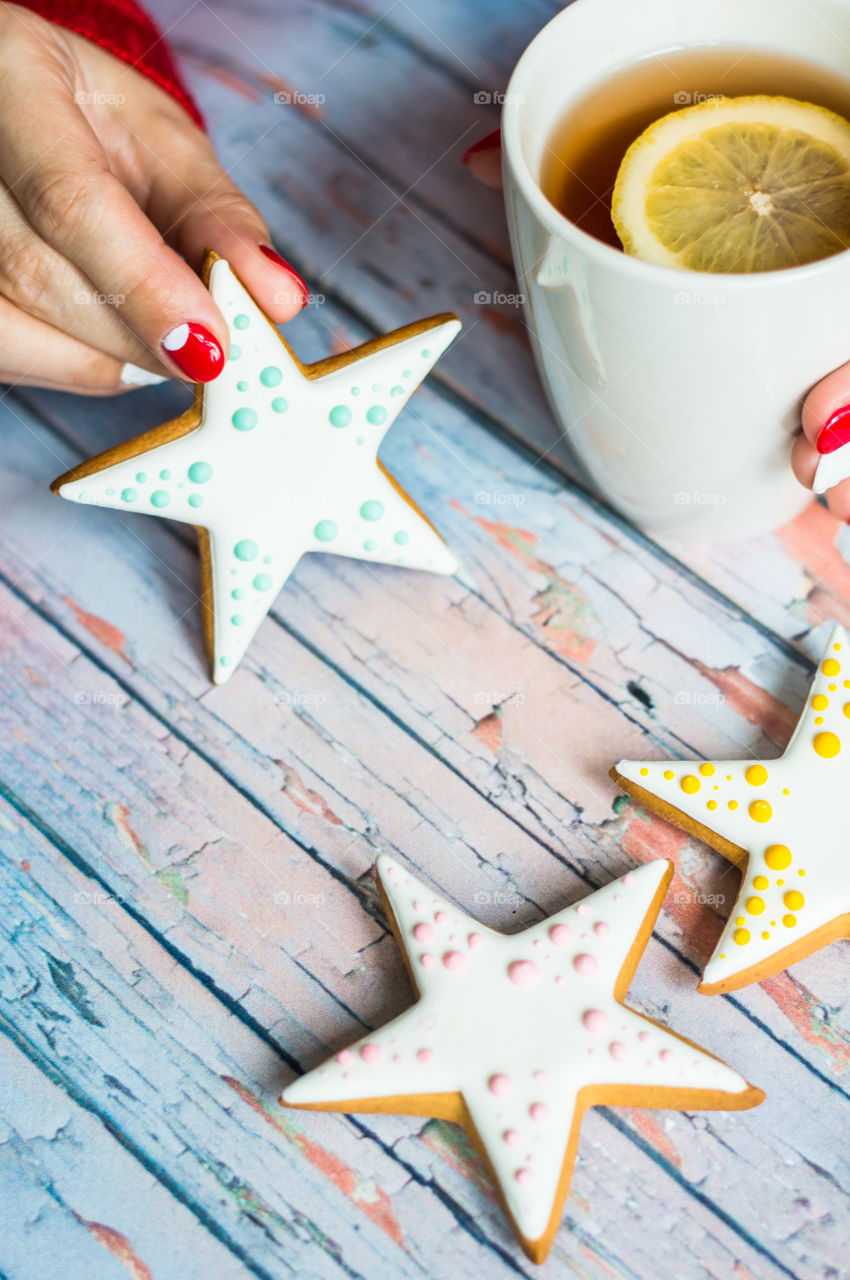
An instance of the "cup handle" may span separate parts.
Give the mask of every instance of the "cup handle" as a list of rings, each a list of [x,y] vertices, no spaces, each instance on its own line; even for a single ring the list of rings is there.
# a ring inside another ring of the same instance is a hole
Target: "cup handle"
[[[586,259],[581,255],[575,254],[557,234],[548,232],[546,243],[534,276],[535,282],[542,290],[563,290],[569,292],[575,312],[575,329],[581,336],[585,353],[599,382],[604,382],[604,365],[598,340],[589,289]]]

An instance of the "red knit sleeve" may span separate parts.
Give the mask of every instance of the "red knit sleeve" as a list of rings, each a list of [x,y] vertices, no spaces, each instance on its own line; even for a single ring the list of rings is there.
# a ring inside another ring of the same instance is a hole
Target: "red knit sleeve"
[[[14,1],[39,15],[89,39],[147,76],[175,98],[200,127],[204,127],[203,117],[182,81],[164,38],[150,17],[131,0],[18,0]]]

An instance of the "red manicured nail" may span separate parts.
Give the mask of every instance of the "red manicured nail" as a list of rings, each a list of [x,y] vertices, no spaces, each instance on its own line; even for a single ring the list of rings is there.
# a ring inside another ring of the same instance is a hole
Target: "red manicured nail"
[[[501,147],[501,130],[497,129],[474,144],[465,151],[461,158],[462,163],[467,164],[470,158],[474,155]]]
[[[309,291],[306,284],[300,276],[288,262],[272,247],[261,243],[258,248],[265,256],[277,266],[286,272],[299,289],[302,297],[301,306],[305,306],[309,298]]]
[[[214,379],[222,370],[224,363],[223,351],[217,339],[204,325],[196,322],[178,324],[162,340],[162,347],[173,362],[191,380],[205,383]]]
[[[840,407],[831,415],[817,437],[816,448],[821,455],[831,453],[850,441],[850,405]]]

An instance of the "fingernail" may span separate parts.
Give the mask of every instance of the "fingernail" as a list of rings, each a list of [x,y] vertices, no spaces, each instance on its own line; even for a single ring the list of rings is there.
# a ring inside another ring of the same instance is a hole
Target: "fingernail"
[[[816,448],[821,457],[815,475],[812,487],[815,494],[821,494],[850,476],[850,448],[846,447],[850,444],[850,406],[842,406],[831,415],[817,437]]]
[[[164,375],[159,375],[127,361],[122,367],[120,381],[124,386],[138,387],[156,385],[168,380]]]
[[[474,155],[487,151],[495,149],[501,146],[501,130],[497,129],[474,144],[465,151],[460,159],[462,163],[467,164],[470,158]]]
[[[830,454],[850,441],[850,405],[845,405],[836,410],[827,421],[821,430],[817,438],[816,445],[817,451],[821,454]]]
[[[287,273],[287,274],[297,287],[301,294],[301,306],[305,306],[309,298],[309,291],[304,281],[289,263],[271,246],[264,244],[259,244],[259,249],[270,261]]]
[[[220,343],[206,326],[196,322],[187,322],[175,326],[162,340],[162,348],[184,375],[192,380],[205,383],[211,381],[220,373],[224,363],[224,355]]]

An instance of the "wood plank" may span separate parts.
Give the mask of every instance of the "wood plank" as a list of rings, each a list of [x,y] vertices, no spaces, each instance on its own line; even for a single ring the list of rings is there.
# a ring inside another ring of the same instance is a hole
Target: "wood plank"
[[[0,867],[3,900],[16,905],[1,926],[16,945],[4,953],[3,1013],[34,1058],[43,1061],[66,1089],[95,1098],[88,1104],[158,1179],[178,1169],[184,1194],[196,1215],[213,1213],[219,1230],[252,1254],[257,1274],[404,1276],[408,1260],[435,1280],[472,1273],[476,1247],[431,1188],[436,1173],[498,1249],[477,1246],[477,1264],[490,1276],[530,1274],[510,1243],[477,1160],[449,1126],[404,1119],[368,1117],[380,1143],[365,1143],[366,1124],[334,1116],[282,1113],[271,1100],[288,1072],[270,1046],[230,1015],[93,881],[84,877],[2,800],[0,814],[8,856]],[[619,1110],[614,1124],[603,1111],[591,1117],[566,1220],[550,1261],[534,1275],[630,1276],[689,1275],[711,1266],[717,1276],[731,1275],[736,1265],[767,1279],[790,1272],[705,1209],[719,1175],[717,1133],[747,1159],[761,1155],[750,1135],[737,1134],[740,1116],[714,1116],[709,1124],[683,1114],[645,1113],[637,1119],[640,1147],[626,1136],[633,1117]],[[622,1222],[647,1223],[660,1196],[676,1218],[689,1224],[682,1237],[666,1232],[657,1241],[638,1229],[625,1249]],[[799,1276],[817,1275],[805,1221],[796,1215]],[[754,1169],[753,1195],[773,1183]],[[830,1096],[821,1123],[835,1122]],[[651,949],[665,966],[667,955],[654,943]]]
[[[510,832],[509,838],[497,831],[486,843],[480,839],[482,831],[485,837],[494,820],[491,806],[482,805],[487,811],[486,821],[480,823],[474,797],[466,792],[456,801],[451,799],[451,790],[435,780],[439,777],[432,760],[421,792],[428,798],[428,807],[423,815],[430,824],[426,841],[417,836],[412,852],[417,862],[426,860],[430,868],[439,867],[439,875],[434,878],[445,887],[449,883],[462,901],[470,902],[470,894],[481,890],[482,878],[481,850],[491,848],[501,850],[496,868],[497,876],[492,906],[495,916],[504,911],[504,904],[499,901],[499,894],[504,892],[505,881],[504,870],[509,867],[511,876],[523,886],[523,895],[517,894],[517,907],[525,912],[530,909],[536,913],[536,903],[541,900],[550,909],[554,908],[556,897],[562,902],[566,884],[577,882],[565,868],[559,866],[554,880],[554,870],[550,855],[537,844],[526,837],[518,844],[518,829],[514,823],[503,829]],[[288,681],[292,674],[299,672],[297,648],[283,632],[266,628],[266,635],[272,644],[273,658],[267,659],[264,653],[261,658],[261,681],[245,680],[241,671],[229,685],[212,693],[204,702],[217,700],[216,710],[218,717],[228,720],[243,715],[247,717],[246,726],[253,732],[265,722],[272,724],[270,732],[277,737],[278,729],[268,713],[273,709],[266,703],[256,701],[258,697],[279,689],[294,688]],[[165,785],[160,781],[152,788],[157,795],[156,814],[151,816],[149,801],[126,789],[126,783],[113,775],[115,771],[111,760],[103,763],[99,761],[95,772],[90,762],[87,766],[91,779],[90,785],[98,795],[117,796],[118,802],[132,808],[132,828],[141,844],[153,851],[168,849],[174,844],[173,836],[169,838],[162,824],[163,811],[173,822],[173,810],[177,802],[169,799],[169,792],[181,795],[180,803],[185,806],[187,797],[193,805],[201,805],[204,813],[222,814],[223,807],[220,801],[208,796],[202,801],[195,790],[187,795],[185,782]],[[362,744],[377,741],[389,759],[402,762],[401,773],[403,784],[396,783],[393,789],[407,795],[411,777],[419,778],[418,766],[410,759],[409,748],[403,751],[398,740],[392,740],[388,725],[384,724],[367,735],[362,728],[350,734],[352,745],[356,740],[360,745],[360,754],[365,754],[365,761],[377,774],[378,768],[370,759]],[[185,904],[187,913],[208,912],[207,903],[213,895],[211,890],[205,891],[199,882],[197,893],[195,881],[211,874],[214,880],[222,876],[222,859],[207,872],[203,865],[210,862],[209,845],[222,842],[211,841],[203,831],[205,846],[191,853],[192,881],[189,891],[189,901]],[[346,824],[330,821],[321,805],[316,805],[314,796],[310,805],[303,805],[303,791],[296,797],[302,801],[301,805],[296,804],[299,819],[306,813],[304,821],[309,823],[309,842],[322,857],[324,843],[330,838],[344,834],[338,830]],[[116,866],[115,834],[102,824],[96,822],[83,830],[74,824],[67,828],[69,842],[84,847],[97,847],[104,844],[102,856],[110,869]],[[376,833],[375,829],[368,831],[372,843],[363,848],[362,839],[352,839],[351,830],[345,830],[346,841],[344,851],[347,859],[343,864],[346,873],[353,879],[359,865],[365,868],[370,863]],[[340,931],[352,930],[354,935],[343,944],[352,948],[348,964],[349,971],[358,969],[357,958],[368,941],[364,942],[362,934],[358,931],[352,915],[338,917],[335,912],[334,921]],[[10,767],[14,769],[15,785],[24,795],[29,784],[27,780],[31,774],[42,771],[37,760],[37,753],[30,748],[23,765],[7,766],[7,776]],[[207,947],[202,952],[202,963],[206,970],[211,963],[216,963],[215,980],[226,990],[234,975],[232,954],[227,957],[226,971],[220,967],[220,957],[216,958],[211,948]],[[103,713],[98,707],[110,706],[108,699],[111,686],[103,673],[97,673],[97,689],[102,691],[99,703],[88,699],[83,704],[85,716],[101,716],[101,727],[97,732],[103,733],[102,719]],[[99,545],[99,578],[102,583],[110,536],[108,526],[110,513],[98,513],[87,511],[86,519],[106,517],[99,535],[103,540]],[[139,600],[143,600],[141,611],[145,616],[149,603],[155,607],[156,588],[146,587],[141,573],[131,589],[136,601],[136,613],[139,614]],[[189,577],[189,570],[184,570],[176,550],[183,545],[176,543],[167,551],[164,541],[157,557],[159,562],[169,564],[179,577]],[[316,717],[322,717],[324,705],[336,708],[336,696],[329,696],[327,702],[310,709],[309,718],[301,727],[306,727],[310,734],[311,754],[316,750]],[[192,760],[183,741],[178,754],[171,746],[163,755],[169,757],[164,763],[170,772],[179,767],[184,771]],[[262,911],[262,900],[258,894],[253,895],[240,888],[238,906],[247,916],[255,916]],[[113,602],[117,591],[121,606],[129,600],[120,584],[123,575],[117,559],[115,572],[107,572]],[[256,950],[256,939],[251,939],[249,929],[244,943],[233,920],[228,918],[226,935],[242,952],[245,945]],[[142,882],[144,910],[153,919],[163,908],[152,901],[150,880]],[[796,1068],[784,1061],[785,1056],[778,1043],[778,1038],[770,1042],[772,1050],[783,1060],[782,1069],[777,1071],[777,1080],[785,1082],[783,1087],[787,1089],[788,1071]],[[317,687],[315,675],[310,676],[302,683],[300,678],[294,690],[326,688],[334,683],[329,673],[323,678],[325,683]],[[607,708],[612,720],[619,725],[621,718],[608,702],[596,695],[600,714]],[[358,795],[357,787],[362,785],[359,778],[356,782],[349,781],[347,791],[344,784],[339,784],[338,795]],[[58,533],[57,528],[38,520],[43,539],[55,539]],[[62,685],[62,677],[58,669],[51,671],[46,685],[53,691]],[[27,736],[32,744],[39,744],[44,738],[44,729],[40,729],[34,724],[32,730]],[[759,1082],[764,1083],[764,1059],[760,1039],[756,1065],[759,1072]],[[273,993],[265,992],[263,998],[262,1010],[268,1021],[272,1006]],[[293,716],[287,725],[286,740],[290,740],[303,717]],[[136,871],[137,859],[124,860],[126,866],[121,865],[121,872],[126,876],[129,870],[131,880]],[[163,526],[151,524],[153,539],[171,537]],[[136,717],[134,712],[132,735],[134,741],[139,738],[143,717]],[[69,551],[72,546],[73,528],[70,533],[65,533],[57,544]],[[130,562],[142,545],[134,535],[129,541]],[[704,1021],[704,1014],[699,1007],[704,1002],[693,995],[696,1005],[694,1015],[699,1025]],[[239,813],[239,829],[243,840],[252,827],[246,826],[241,807]],[[346,989],[345,1002],[350,1010],[355,1004],[353,985]],[[353,762],[362,779],[362,769],[349,747],[347,751],[349,771]],[[317,964],[318,947],[326,945],[326,939],[320,939],[315,952],[310,952],[309,963],[313,968]],[[112,652],[112,657],[121,671],[126,686],[128,677],[125,673],[126,663]],[[291,810],[286,803],[282,808],[280,821],[292,824]],[[194,927],[191,920],[187,922],[184,915],[184,920],[171,926],[171,933],[187,924],[190,936]],[[736,1017],[743,1017],[740,1007],[734,1001],[723,1002],[724,1008],[728,1005]],[[250,883],[251,874],[244,865],[245,854],[240,854],[240,877],[247,876]],[[446,830],[451,840],[445,855],[436,860],[437,850],[446,843]],[[373,947],[368,954],[370,964],[378,958],[378,950],[383,955],[384,949]],[[783,1152],[787,1154],[784,1135],[775,1134],[774,1138]],[[186,849],[179,846],[172,851],[182,861],[186,861]],[[692,991],[692,978],[683,976],[681,986]],[[224,860],[233,857],[231,844],[229,851],[226,844],[221,851]],[[306,885],[309,892],[315,892],[317,881],[311,876]],[[332,844],[329,855],[331,865],[335,865],[337,854]],[[185,714],[185,703],[174,698],[174,705],[180,705],[181,714]],[[345,706],[347,699],[344,694],[339,694],[339,707]],[[233,759],[228,757],[226,766],[229,771],[235,767]],[[58,584],[50,588],[51,599],[57,594]],[[79,564],[80,554],[78,549],[73,556],[74,563]],[[79,513],[71,510],[75,529]],[[280,675],[287,672],[287,684],[282,684]],[[235,815],[233,802],[229,803],[232,821]],[[328,738],[338,750],[331,734],[319,734]],[[729,1044],[728,1031],[723,1037],[722,1044]],[[420,806],[418,812],[421,825],[424,808]],[[635,841],[632,846],[639,854],[641,846]],[[126,550],[127,539],[122,539],[122,553]],[[375,1016],[376,1010],[373,1002],[370,1011],[371,1017]],[[81,669],[78,661],[72,669],[75,673]],[[797,1092],[808,1085],[799,1084],[794,1087]],[[839,1168],[834,1174],[839,1180],[843,1176]],[[113,519],[112,526],[117,529],[121,522]],[[381,765],[381,770],[386,771],[388,766],[385,760]],[[60,504],[53,504],[64,513],[69,508],[62,508]],[[245,744],[240,743],[240,755],[245,749]],[[268,960],[264,960],[263,969],[269,968]],[[823,1151],[818,1151],[818,1159],[823,1160]],[[435,806],[434,798],[439,795],[439,804]],[[109,731],[113,738],[116,731],[114,727]],[[64,804],[63,808],[71,810],[72,805]],[[370,821],[375,822],[370,806]],[[101,776],[105,767],[109,776]],[[457,607],[453,613],[460,615],[461,611]],[[127,772],[127,762],[120,772]],[[180,840],[184,841],[188,838],[181,833]],[[829,1087],[822,1080],[818,1086]],[[197,943],[190,941],[190,948],[194,948]],[[748,1033],[752,1041],[753,1035],[751,1027]],[[600,869],[597,862],[595,869],[598,875]],[[442,588],[451,584],[436,584]],[[193,767],[193,777],[199,776]],[[531,902],[526,901],[525,895],[529,895]],[[150,764],[145,771],[150,775]],[[404,842],[401,838],[398,842],[404,847]],[[192,737],[197,735],[193,726]],[[222,704],[229,706],[225,712]],[[802,1265],[795,1259],[795,1266]],[[162,885],[156,887],[162,892]],[[110,651],[106,648],[106,658]]]
[[[17,1280],[67,1280],[67,1276],[120,1280],[188,1280],[192,1277],[213,1276],[218,1280],[245,1280],[253,1274],[119,1144],[103,1125],[42,1072],[7,1037],[0,1035],[0,1268]],[[41,990],[32,989],[25,998],[39,1006],[43,1029],[48,1039],[50,1019],[68,1024],[70,1017],[62,1008],[48,1008]]]

